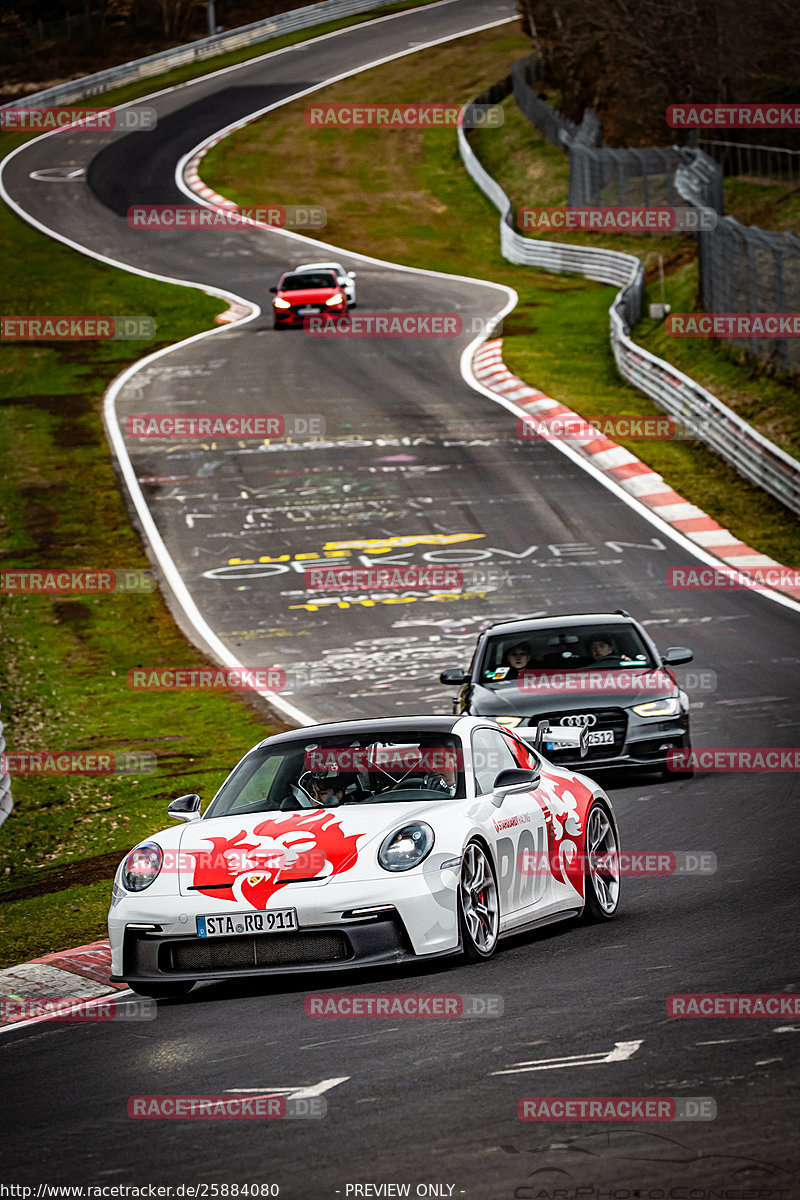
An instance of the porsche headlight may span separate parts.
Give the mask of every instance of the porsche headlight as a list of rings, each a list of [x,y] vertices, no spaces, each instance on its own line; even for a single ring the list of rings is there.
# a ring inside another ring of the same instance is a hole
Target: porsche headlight
[[[121,880],[126,890],[132,892],[139,892],[147,888],[157,877],[160,872],[163,862],[163,853],[160,847],[155,843],[144,843],[130,852],[123,864]]]
[[[341,292],[336,292],[324,302],[328,306],[332,306],[340,304],[343,302],[344,298]]]
[[[676,715],[680,707],[678,697],[670,697],[633,706],[632,711],[638,715],[644,717],[668,717]]]
[[[434,833],[430,826],[423,822],[417,822],[405,826],[390,834],[383,841],[378,853],[379,864],[386,870],[395,872],[409,870],[422,862],[434,846]]]
[[[519,716],[496,716],[492,718],[498,723],[509,728],[514,728],[519,725],[523,718]]]
[[[273,303],[275,308],[282,309],[289,309],[291,306],[290,302],[281,297],[276,297]]]

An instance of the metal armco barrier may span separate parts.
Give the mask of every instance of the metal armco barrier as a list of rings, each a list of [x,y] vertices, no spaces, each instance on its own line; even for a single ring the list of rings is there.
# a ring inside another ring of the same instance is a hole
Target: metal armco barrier
[[[4,772],[0,774],[0,826],[10,814],[13,808],[13,801],[10,790],[11,782],[8,773]],[[6,743],[3,734],[3,724],[0,719],[0,755],[4,754],[6,747]]]
[[[650,396],[668,415],[697,429],[696,437],[720,455],[744,477],[766,491],[794,513],[800,515],[800,463],[753,429],[715,396],[668,363],[631,341],[630,328],[640,316],[644,291],[644,266],[636,256],[606,249],[569,245],[525,238],[514,229],[514,215],[510,199],[478,161],[461,125],[457,133],[461,158],[470,177],[500,211],[501,252],[508,261],[560,273],[576,273],[620,288],[609,310],[611,343],[617,368],[624,379]],[[474,104],[496,103],[512,90],[508,80],[474,98]]]
[[[388,6],[397,0],[322,0],[315,4],[276,15],[258,22],[164,51],[49,88],[0,106],[0,108],[27,108],[32,106],[66,104],[109,91],[117,87],[184,65],[325,22]]]

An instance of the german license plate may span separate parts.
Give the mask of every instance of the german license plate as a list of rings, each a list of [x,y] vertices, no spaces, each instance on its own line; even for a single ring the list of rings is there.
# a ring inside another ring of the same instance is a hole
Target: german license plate
[[[259,933],[274,933],[298,929],[296,909],[277,909],[260,912],[234,913],[197,916],[197,933],[199,937],[209,937],[232,936]]]
[[[304,306],[297,309],[299,315],[309,315],[316,314],[322,311],[318,306]]]
[[[613,744],[614,739],[613,730],[589,731],[588,738],[588,745]]]

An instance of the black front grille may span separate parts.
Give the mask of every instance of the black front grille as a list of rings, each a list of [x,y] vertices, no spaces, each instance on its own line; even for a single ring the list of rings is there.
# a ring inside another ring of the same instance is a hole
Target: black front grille
[[[250,970],[261,967],[334,962],[351,957],[352,953],[346,936],[337,930],[293,934],[255,935],[251,937],[225,937],[176,942],[163,946],[160,968],[165,971],[212,972],[216,970]]]
[[[589,746],[587,753],[581,761],[585,762],[604,758],[620,754],[624,746],[627,730],[627,718],[625,710],[618,708],[592,710],[597,722],[589,727],[589,733],[607,730],[611,730],[614,736],[614,742]],[[581,709],[574,712],[560,712],[538,714],[529,721],[534,727],[539,721],[548,720],[552,726],[567,723],[567,718],[579,715]],[[546,752],[555,762],[565,758],[571,761],[576,759],[575,751],[570,748],[560,751]]]

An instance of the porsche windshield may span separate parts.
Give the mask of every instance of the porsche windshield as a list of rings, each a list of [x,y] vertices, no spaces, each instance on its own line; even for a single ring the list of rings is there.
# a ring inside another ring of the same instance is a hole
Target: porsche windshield
[[[460,798],[465,796],[463,763],[459,740],[450,734],[405,732],[397,735],[371,734],[293,740],[253,751],[238,765],[204,815],[204,819],[252,812],[290,811],[347,805]]]
[[[619,623],[608,626],[593,624],[536,629],[493,637],[487,641],[478,678],[483,687],[495,690],[517,682],[524,675],[539,675],[568,671],[652,669],[655,665],[649,652],[635,626]]]

